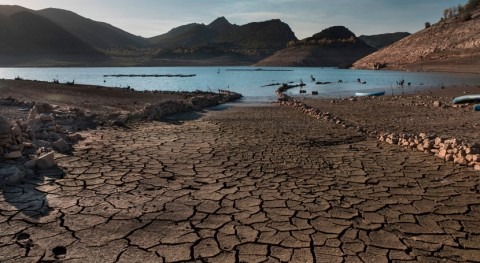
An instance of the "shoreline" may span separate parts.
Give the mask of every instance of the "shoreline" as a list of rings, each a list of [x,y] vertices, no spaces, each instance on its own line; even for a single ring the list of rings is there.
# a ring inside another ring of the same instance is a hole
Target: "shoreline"
[[[206,92],[175,92],[135,91],[129,88],[124,89],[86,85],[64,84],[34,81],[16,80],[0,80],[0,184],[20,182],[27,176],[42,172],[51,173],[61,176],[63,172],[57,169],[54,159],[57,155],[70,154],[76,143],[85,138],[80,133],[91,130],[96,130],[111,126],[129,129],[130,125],[144,121],[160,121],[169,115],[197,111],[240,99],[243,95],[219,89],[218,93]]]
[[[240,67],[263,68],[334,68],[346,70],[384,71],[411,72],[423,73],[421,72],[430,73],[439,73],[462,74],[480,75],[480,69],[472,70],[471,65],[459,65],[459,67],[452,65],[431,65],[433,66],[412,65],[404,67],[390,67],[379,69],[378,70],[364,67],[337,67],[315,66],[298,66],[294,65],[288,66],[259,66],[255,64],[222,64],[182,63],[163,64],[150,64],[138,65],[134,64],[116,65],[114,64],[110,65],[106,64],[102,65],[64,65],[60,64],[44,65],[0,65],[0,68],[139,68],[146,67],[144,68],[167,67]]]

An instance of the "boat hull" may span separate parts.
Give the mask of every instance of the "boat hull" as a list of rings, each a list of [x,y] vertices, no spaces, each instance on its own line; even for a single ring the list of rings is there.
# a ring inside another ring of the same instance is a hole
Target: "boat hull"
[[[355,96],[360,97],[372,97],[381,96],[385,95],[385,91],[381,91],[383,92],[369,92],[365,93],[361,92],[357,92],[356,91]]]
[[[480,94],[476,94],[474,95],[468,95],[457,97],[453,99],[452,103],[455,104],[469,103],[480,102]]]

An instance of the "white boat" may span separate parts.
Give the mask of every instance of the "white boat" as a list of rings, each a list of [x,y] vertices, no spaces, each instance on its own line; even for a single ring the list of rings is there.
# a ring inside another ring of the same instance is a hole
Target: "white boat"
[[[356,91],[355,96],[360,97],[370,97],[381,96],[385,95],[385,91],[381,91],[382,92],[357,92]]]
[[[467,95],[454,98],[452,102],[454,104],[469,103],[480,102],[480,94],[475,94],[477,95]]]

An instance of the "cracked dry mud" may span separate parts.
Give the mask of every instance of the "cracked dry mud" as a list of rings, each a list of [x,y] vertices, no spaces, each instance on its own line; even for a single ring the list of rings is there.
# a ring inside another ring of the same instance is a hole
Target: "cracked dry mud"
[[[333,262],[475,261],[480,259],[480,201],[478,173],[440,160],[435,157],[384,144],[356,133],[304,115],[296,110],[275,106],[261,107],[235,107],[222,111],[211,111],[200,119],[173,123],[158,122],[137,124],[130,129],[110,128],[90,132],[91,139],[77,145],[73,154],[56,160],[65,171],[64,178],[43,178],[20,185],[3,187],[0,197],[0,262],[169,262],[182,261],[215,262]]]

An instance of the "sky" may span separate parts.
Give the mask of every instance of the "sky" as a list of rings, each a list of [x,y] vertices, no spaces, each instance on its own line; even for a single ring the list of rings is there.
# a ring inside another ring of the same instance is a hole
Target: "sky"
[[[251,22],[256,22],[274,19],[279,19],[288,24],[299,39],[303,39],[331,26],[344,25],[357,35],[367,35],[397,32],[406,32],[415,33],[424,27],[425,22],[435,23],[441,18],[444,8],[465,4],[468,0],[0,0],[1,5],[17,5],[36,10],[52,7],[66,9],[88,18],[99,21],[106,22],[133,34],[145,37],[151,37],[165,33],[175,27],[190,23],[201,23],[208,24],[217,18],[223,16],[233,24],[241,25]]]

